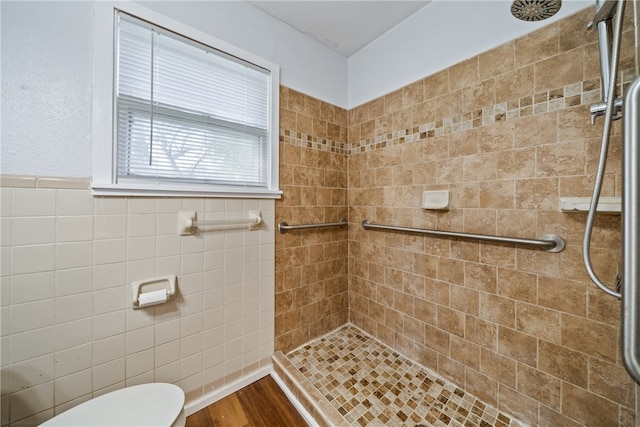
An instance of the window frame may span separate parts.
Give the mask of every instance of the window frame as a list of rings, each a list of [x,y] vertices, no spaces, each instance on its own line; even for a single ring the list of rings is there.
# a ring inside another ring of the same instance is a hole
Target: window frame
[[[278,65],[173,19],[129,1],[96,2],[96,35],[93,66],[94,79],[93,90],[92,135],[93,142],[91,190],[95,196],[218,197],[257,198],[273,199],[280,198],[282,193],[279,189],[279,82],[280,69]],[[269,139],[267,183],[266,187],[175,182],[160,181],[155,183],[143,182],[117,182],[117,143],[114,138],[117,133],[116,98],[114,87],[115,75],[116,29],[115,22],[118,10],[233,56],[269,71],[270,110],[269,115]]]

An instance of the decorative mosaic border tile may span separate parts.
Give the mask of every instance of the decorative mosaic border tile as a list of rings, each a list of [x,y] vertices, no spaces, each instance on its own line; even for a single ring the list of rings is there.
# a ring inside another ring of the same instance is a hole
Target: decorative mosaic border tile
[[[280,142],[296,146],[314,149],[316,150],[347,155],[348,153],[346,146],[348,144],[327,139],[321,138],[295,131],[282,128],[280,128]]]
[[[397,425],[421,427],[436,426],[523,427],[523,424],[462,390],[455,385],[440,378],[435,374],[391,349],[351,324],[347,324],[339,329],[290,352],[286,356],[292,367],[298,371],[295,375],[302,375],[307,387],[311,387],[332,405],[352,427],[384,425]]]
[[[533,95],[511,100],[454,116],[444,118],[407,129],[403,129],[369,139],[365,139],[354,143],[344,143],[326,139],[282,128],[280,130],[280,141],[292,145],[347,155],[378,150],[386,147],[464,131],[496,123],[549,112],[562,110],[576,106],[592,104],[601,100],[600,79],[572,83],[563,87],[542,92]],[[637,76],[634,69],[622,71],[620,85],[623,89]]]

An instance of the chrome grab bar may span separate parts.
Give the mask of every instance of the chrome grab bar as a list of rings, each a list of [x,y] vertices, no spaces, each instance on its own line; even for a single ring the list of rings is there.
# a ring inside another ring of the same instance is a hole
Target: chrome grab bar
[[[640,293],[638,287],[640,280],[640,238],[639,233],[640,217],[640,170],[640,137],[640,78],[636,78],[629,86],[625,95],[623,119],[623,188],[622,209],[623,221],[622,270],[623,274],[622,301],[622,354],[625,367],[634,380],[640,383],[640,375],[639,332],[638,328],[640,300]]]
[[[296,230],[317,228],[340,227],[345,227],[348,223],[345,218],[340,218],[339,222],[327,223],[306,224],[298,225],[290,225],[283,221],[279,223],[277,227],[279,232],[283,234],[290,230]]]
[[[374,224],[365,219],[362,223],[363,228],[368,229],[378,229],[398,231],[411,232],[439,236],[454,237],[468,239],[473,239],[485,241],[521,244],[539,247],[548,252],[554,253],[562,251],[565,246],[565,242],[560,236],[553,234],[547,234],[542,236],[539,240],[489,235],[425,229],[402,227],[386,225]]]

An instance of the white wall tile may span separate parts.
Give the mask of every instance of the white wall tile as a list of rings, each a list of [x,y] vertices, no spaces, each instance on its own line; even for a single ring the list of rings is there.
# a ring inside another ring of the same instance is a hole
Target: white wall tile
[[[169,235],[165,236],[156,236],[156,253],[158,257],[163,257],[179,255],[181,253],[181,249],[180,236],[174,235]]]
[[[59,405],[54,406],[54,411],[56,415],[66,411],[80,404],[92,399],[92,394],[85,394],[85,395],[75,399],[71,400]]]
[[[203,336],[203,343],[205,349],[209,349],[218,347],[224,344],[224,329],[221,325],[220,327],[210,328],[205,330]]]
[[[182,210],[182,200],[178,198],[158,198],[157,201],[157,209],[156,207],[158,213],[176,213]]]
[[[183,316],[187,316],[191,314],[196,314],[202,312],[204,306],[203,301],[203,293],[196,293],[198,294],[182,295],[182,304],[180,308],[181,313]]]
[[[11,298],[13,303],[16,304],[40,300],[54,297],[55,281],[55,276],[53,271],[48,272],[19,275],[13,275],[11,282]]]
[[[191,335],[199,332],[203,330],[203,317],[202,313],[198,312],[191,315],[181,317],[180,330],[180,336],[183,337]]]
[[[105,339],[93,341],[92,345],[93,359],[93,365],[97,365],[115,360],[120,359],[125,357],[125,334],[120,334]]]
[[[55,298],[55,319],[57,323],[61,323],[88,318],[92,316],[92,311],[93,297],[92,293],[88,292],[87,293],[77,294],[64,297]]]
[[[54,302],[52,298],[47,300],[43,300],[21,304],[15,304],[11,306],[11,333],[18,333],[40,328],[53,324],[54,320]]]
[[[204,289],[204,274],[201,272],[197,273],[187,274],[182,275],[180,283],[180,290],[182,295],[187,295],[195,293],[201,293]]]
[[[222,306],[224,303],[224,291],[223,287],[218,289],[214,289],[209,291],[205,291],[204,296],[204,309],[207,310]]]
[[[10,336],[2,336],[0,339],[0,366],[5,367],[9,366],[11,359],[11,351]]]
[[[185,398],[195,400],[202,396],[203,392],[203,376],[201,371],[199,373],[183,379],[179,382],[179,386],[182,388],[185,393]]]
[[[232,248],[224,250],[224,267],[227,268],[241,266],[244,261],[244,251],[242,247],[237,248]]]
[[[223,378],[224,364],[224,345],[220,345],[215,347],[209,348],[204,351],[204,365],[205,369],[207,369],[215,367],[219,367],[220,376],[216,377],[215,379]]]
[[[93,386],[94,389],[101,389],[117,383],[125,381],[125,358],[121,358],[100,365],[94,366],[92,370]]]
[[[93,285],[93,269],[90,267],[60,270],[55,271],[55,295],[59,297],[92,291]]]
[[[203,324],[205,329],[213,328],[224,325],[224,311],[222,306],[212,309],[204,311],[204,322]]]
[[[92,364],[92,344],[90,343],[84,345],[56,352],[55,355],[55,367],[56,377],[58,378],[90,368]]]
[[[224,300],[223,302],[225,306],[228,305],[241,302],[243,298],[243,283],[237,283],[232,285],[226,285],[224,289]]]
[[[54,216],[56,203],[55,190],[31,189],[17,189],[19,188],[13,190],[13,209],[12,214],[15,217],[30,216]]]
[[[181,253],[186,254],[201,253],[204,248],[204,239],[201,234],[197,234],[193,235],[181,236]]]
[[[182,201],[181,211],[195,211],[199,213],[204,212],[204,199],[198,198],[183,198]]]
[[[242,283],[243,275],[243,266],[232,267],[224,268],[223,273],[224,282],[225,287]]]
[[[141,328],[154,325],[154,316],[153,307],[135,309],[129,309],[125,310],[126,320],[126,330],[130,331]]]
[[[92,391],[92,369],[87,369],[55,380],[55,399],[56,405],[64,403],[78,398],[82,396],[89,395]]]
[[[127,213],[132,214],[151,214],[156,212],[156,200],[153,198],[131,198],[127,199]]]
[[[227,384],[237,379],[241,375],[242,365],[242,358],[243,357],[239,356],[231,359],[225,357],[224,367],[225,377],[225,383]]]
[[[12,334],[10,338],[10,349],[11,355],[10,359],[12,363],[16,363],[25,360],[44,355],[49,354],[53,352],[53,327],[48,327],[17,334]]]
[[[126,282],[126,263],[112,263],[114,264],[96,265],[93,268],[94,272],[93,277],[93,283],[94,289],[104,289],[119,286],[123,286]]]
[[[73,347],[90,343],[92,340],[93,317],[55,325],[54,332],[54,347],[56,351],[63,350]]]
[[[225,208],[225,200],[223,199],[216,198],[213,198],[209,199],[205,199],[205,203],[204,210],[207,212],[224,212]]]
[[[96,240],[113,239],[119,239],[127,237],[127,215],[96,215],[94,218],[94,237]]]
[[[203,349],[203,339],[202,332],[201,332],[185,337],[181,338],[180,343],[180,355],[181,359],[192,355],[197,353],[201,353]]]
[[[13,189],[9,188],[0,188],[0,217],[8,217],[12,215],[13,205]]]
[[[126,239],[115,239],[113,240],[102,240],[93,242],[94,260],[94,264],[98,265],[103,264],[107,264],[123,262],[126,260]]]
[[[243,242],[244,240],[243,236],[243,232],[239,231],[230,231],[225,232],[225,238],[224,247],[225,249],[240,248],[243,246]]]
[[[0,217],[0,247],[7,247],[11,246],[12,234],[12,228],[13,218],[7,217]]]
[[[94,216],[65,216],[56,218],[56,240],[58,243],[67,242],[88,241],[93,239],[93,234]]]
[[[92,242],[74,242],[70,243],[58,243],[56,246],[56,260],[55,264],[57,269],[77,268],[82,267],[90,267],[93,263],[93,248]]]
[[[0,307],[0,336],[4,337],[5,336],[9,336],[11,333],[11,312],[12,306],[7,306],[5,307]]]
[[[97,215],[103,215],[126,214],[127,212],[127,198],[103,197],[96,197],[93,199],[94,207],[94,213]]]
[[[178,362],[180,358],[180,340],[175,340],[159,345],[155,346],[155,364],[156,368],[170,363]]]
[[[203,357],[202,353],[197,353],[186,357],[182,357],[180,360],[180,369],[181,377],[184,378],[200,373],[201,375],[203,368]]]
[[[13,393],[24,389],[54,380],[54,362],[53,353],[32,359],[12,365],[9,370],[10,382],[3,381],[3,394],[8,392]]]
[[[208,251],[223,250],[224,248],[225,237],[223,233],[207,233],[204,237],[205,245],[204,250]]]
[[[205,260],[204,267],[205,271],[212,270],[221,270],[224,266],[224,262],[225,258],[224,254],[224,250],[217,250],[213,251],[206,251],[204,254],[204,262]],[[220,285],[222,282],[220,279]]]
[[[36,377],[25,376],[24,385],[39,387],[47,383],[50,399],[56,384],[56,411],[68,408],[93,395],[140,382],[165,381],[179,383],[191,398],[202,396],[205,372],[209,386],[219,385],[253,367],[257,358],[273,347],[273,320],[268,321],[267,315],[273,316],[273,294],[268,301],[267,288],[273,293],[273,231],[267,223],[260,231],[230,230],[203,231],[193,236],[178,236],[177,213],[181,210],[196,211],[200,219],[245,217],[248,209],[266,211],[266,216],[274,216],[273,201],[187,198],[177,199],[92,197],[89,190],[22,189],[3,190],[10,203],[3,203],[2,239],[2,290],[0,294],[2,330],[2,367],[29,367]],[[131,309],[131,282],[169,274],[177,274],[179,295],[168,303],[139,310]],[[53,401],[48,405],[20,409],[25,418],[52,414]],[[225,347],[232,360],[224,360]],[[243,360],[252,366],[242,368]],[[232,305],[225,308],[225,297]],[[38,367],[47,361],[46,369]]]
[[[127,216],[127,231],[128,237],[135,237],[156,236],[156,218],[155,214],[132,214]],[[177,228],[177,226],[175,226],[174,233]]]
[[[128,355],[152,348],[154,345],[154,328],[155,327],[151,326],[146,327],[126,332],[126,354]]]
[[[11,268],[10,272],[14,275],[50,271],[54,270],[55,250],[55,245],[49,245],[15,246],[11,248]]]
[[[126,267],[127,267],[126,276],[126,282],[130,284],[132,282],[151,278],[155,277],[155,270],[156,272],[155,263],[155,259],[144,259],[146,260],[131,261],[127,262]]]
[[[137,237],[127,239],[127,261],[134,261],[138,260],[151,259],[155,257],[155,237]]]
[[[174,236],[179,237],[178,232],[178,214],[173,211],[169,211],[172,213],[166,213],[158,214],[156,218],[156,235],[170,235]]]
[[[116,335],[122,334],[126,331],[125,322],[126,317],[124,309],[100,315],[95,315],[93,318],[93,336],[94,340],[99,340]]]
[[[125,309],[127,298],[132,298],[131,288],[127,286],[121,286],[100,290],[94,291],[92,295],[93,299],[93,314],[98,315]]]
[[[10,421],[15,422],[49,409],[53,408],[54,396],[54,387],[53,382],[48,382],[16,393],[11,396],[10,407]]]
[[[145,372],[152,371],[154,368],[154,349],[149,349],[136,353],[135,353],[126,357],[126,377],[129,378],[139,375]]]
[[[5,307],[3,306],[8,306],[12,303],[11,292],[12,292],[11,287],[11,281],[12,281],[10,276],[2,276],[0,279],[0,306]]]
[[[203,270],[204,264],[204,254],[201,252],[196,253],[186,254],[182,256],[182,274],[197,273]]]
[[[137,385],[150,383],[156,381],[154,376],[155,370],[150,370],[145,372],[144,372],[135,376],[129,377],[126,379],[125,383],[127,387]]]
[[[12,247],[2,247],[0,250],[0,276],[5,277],[9,277],[12,273]]]
[[[14,246],[54,243],[56,239],[56,217],[22,217],[14,218],[11,222],[11,244]]]
[[[79,215],[94,215],[94,205],[93,198],[89,190],[65,190],[61,189],[55,191],[57,192],[56,211],[56,215],[60,216]]]
[[[174,275],[179,276],[181,275],[181,260],[180,256],[171,256],[169,257],[160,257],[156,258],[156,262],[157,260],[155,275],[158,276]],[[180,286],[180,283],[177,284]]]
[[[155,341],[156,345],[164,344],[165,343],[176,340],[180,338],[180,319],[179,318],[160,323],[156,323],[155,328]]]
[[[160,366],[155,369],[155,379],[157,382],[176,383],[180,381],[180,363],[177,361],[170,363]]]

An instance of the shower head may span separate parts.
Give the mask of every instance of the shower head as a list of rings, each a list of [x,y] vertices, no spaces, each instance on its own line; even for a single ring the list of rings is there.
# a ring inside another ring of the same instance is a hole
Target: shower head
[[[518,19],[525,21],[538,21],[546,19],[556,14],[559,10],[561,6],[561,0],[516,0],[512,3],[511,10],[512,15]]]

